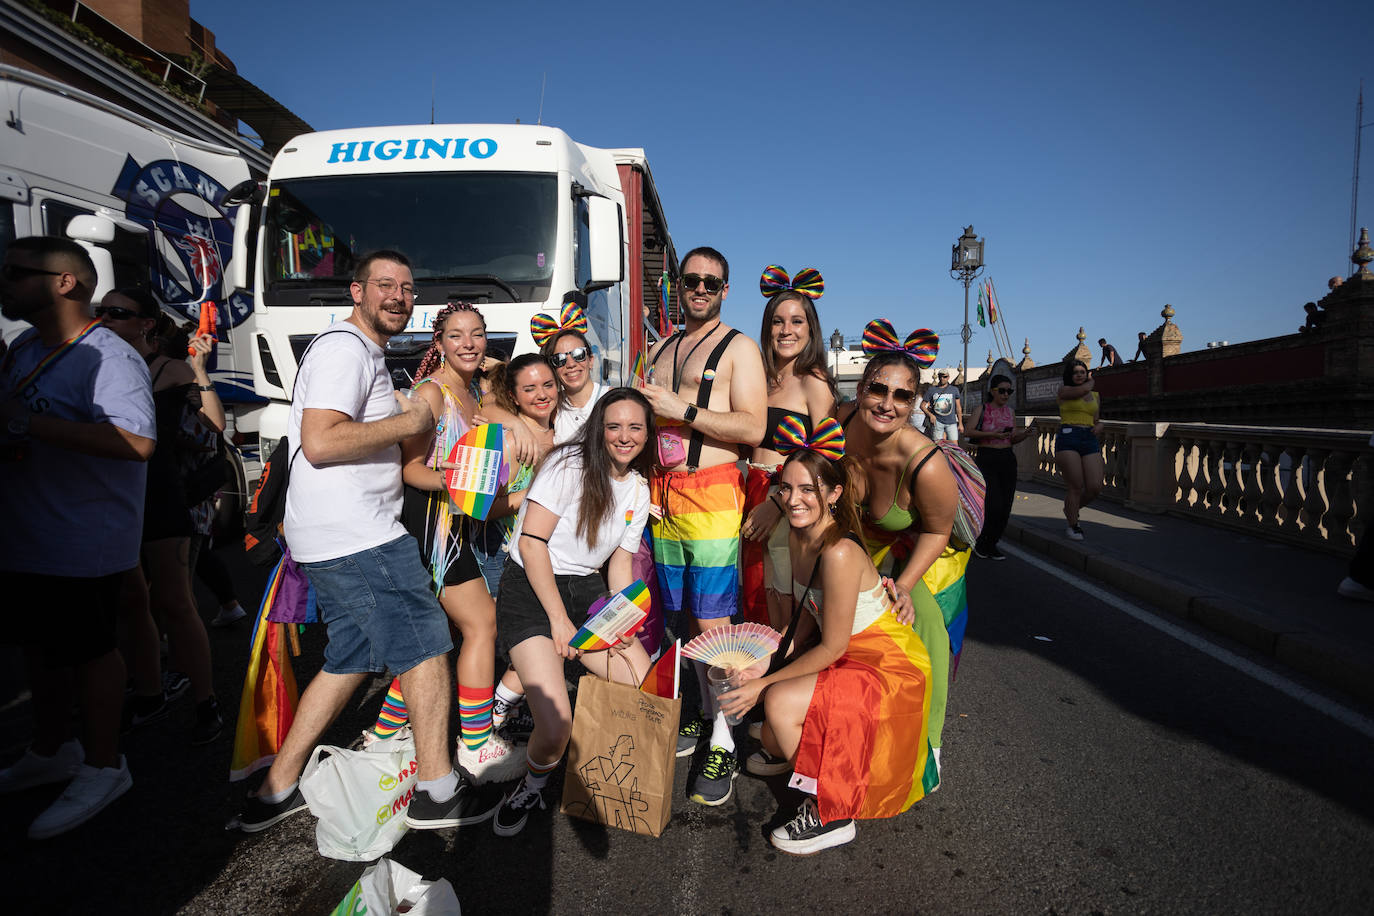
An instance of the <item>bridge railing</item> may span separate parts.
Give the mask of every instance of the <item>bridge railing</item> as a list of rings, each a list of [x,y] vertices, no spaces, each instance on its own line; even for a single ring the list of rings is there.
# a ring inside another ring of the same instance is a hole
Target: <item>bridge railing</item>
[[[1102,439],[1105,466],[1104,497],[1144,511],[1168,513],[1270,539],[1348,556],[1374,516],[1374,455],[1368,431],[1178,423],[1106,422]],[[1030,417],[1017,420],[1036,431],[1016,448],[1021,476],[1060,486],[1064,485],[1054,460],[1054,439],[1059,427],[1058,417]]]

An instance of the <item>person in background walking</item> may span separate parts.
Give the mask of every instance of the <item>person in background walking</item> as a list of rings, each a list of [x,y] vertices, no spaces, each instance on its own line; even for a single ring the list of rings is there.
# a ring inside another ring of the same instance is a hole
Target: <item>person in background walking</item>
[[[986,485],[984,526],[973,549],[976,556],[984,559],[1005,560],[1005,555],[996,547],[1010,517],[1016,486],[1016,461],[1012,446],[1030,436],[1032,427],[1016,432],[1014,428],[1014,412],[1010,402],[1014,389],[1008,376],[998,374],[992,377],[989,388],[991,401],[978,407],[975,412],[972,427],[965,433],[976,447],[975,461],[984,475]]]
[[[1055,460],[1066,486],[1064,512],[1068,525],[1065,536],[1073,540],[1084,540],[1084,533],[1079,523],[1079,511],[1100,493],[1104,482],[1105,465],[1099,440],[1102,429],[1099,396],[1094,389],[1094,381],[1088,368],[1080,359],[1067,364],[1057,394],[1061,426],[1055,442]]]
[[[919,405],[929,424],[931,439],[937,441],[944,439],[957,441],[964,432],[961,396],[958,387],[950,384],[948,371],[940,370],[937,374],[937,384],[928,387]]]

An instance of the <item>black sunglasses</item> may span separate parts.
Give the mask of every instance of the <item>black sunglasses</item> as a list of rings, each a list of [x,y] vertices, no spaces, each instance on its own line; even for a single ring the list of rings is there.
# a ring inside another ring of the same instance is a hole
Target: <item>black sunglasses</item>
[[[138,312],[121,307],[115,306],[99,306],[94,309],[94,315],[99,318],[108,317],[118,320],[125,320],[133,318],[140,317]]]
[[[0,268],[0,273],[6,281],[17,281],[26,277],[38,275],[61,276],[64,272],[31,267],[10,263],[5,263]]]
[[[993,390],[999,394],[1006,395],[1010,396],[1013,392],[1013,389],[1009,388],[998,388]]]
[[[879,400],[885,399],[890,393],[895,403],[902,404],[909,404],[915,400],[916,393],[910,389],[900,388],[893,389],[884,383],[870,382],[865,389],[865,393]]]
[[[684,289],[694,291],[699,284],[704,285],[707,292],[712,294],[717,293],[722,289],[725,283],[723,279],[714,276],[693,274],[684,274],[681,279]]]
[[[555,370],[564,367],[567,363],[569,359],[579,363],[587,361],[590,357],[590,350],[585,347],[578,347],[568,351],[555,354],[550,358],[550,363]]]

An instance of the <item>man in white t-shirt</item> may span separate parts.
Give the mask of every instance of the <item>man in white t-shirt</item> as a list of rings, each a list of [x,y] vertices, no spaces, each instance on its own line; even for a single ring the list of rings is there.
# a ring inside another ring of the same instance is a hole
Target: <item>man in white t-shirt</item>
[[[90,819],[132,787],[131,775],[117,747],[126,670],[116,644],[123,574],[137,566],[148,459],[155,448],[156,430],[148,370],[134,349],[90,315],[90,302],[98,277],[88,254],[72,241],[53,237],[27,237],[10,242],[0,271],[0,300],[5,318],[33,325],[16,337],[0,365],[0,571],[7,611],[0,641],[23,647],[35,718],[33,746],[14,765],[0,772],[0,793],[71,780],[67,788],[28,828],[31,839],[54,837]],[[70,737],[72,686],[81,711],[84,744]]]
[[[302,695],[291,729],[257,795],[248,799],[238,821],[245,832],[261,831],[305,807],[298,781],[308,755],[366,677],[389,669],[400,677],[415,738],[419,780],[406,817],[413,829],[432,829],[479,822],[489,818],[496,804],[483,805],[467,774],[453,766],[449,743],[450,687],[446,655],[452,647],[447,619],[433,593],[415,541],[400,524],[402,489],[400,442],[432,429],[435,419],[425,401],[394,392],[383,358],[386,341],[407,326],[416,294],[408,260],[397,251],[378,251],[360,260],[349,289],[355,306],[350,316],[322,332],[307,351],[297,372],[287,440],[300,445],[292,449],[283,532],[294,557],[311,581],[328,634],[324,666]]]

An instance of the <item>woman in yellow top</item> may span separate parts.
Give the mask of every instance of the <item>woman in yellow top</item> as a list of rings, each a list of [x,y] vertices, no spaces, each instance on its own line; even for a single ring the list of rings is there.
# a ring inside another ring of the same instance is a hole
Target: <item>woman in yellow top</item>
[[[1101,492],[1103,486],[1105,467],[1099,439],[1102,430],[1099,395],[1094,391],[1094,381],[1086,364],[1078,359],[1066,366],[1057,396],[1061,426],[1055,441],[1055,461],[1066,485],[1064,512],[1067,522],[1066,536],[1073,540],[1083,541],[1084,534],[1079,524],[1079,512]]]

